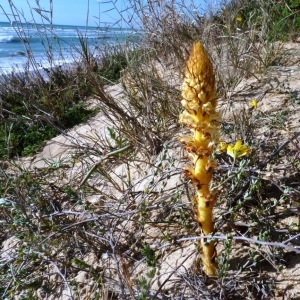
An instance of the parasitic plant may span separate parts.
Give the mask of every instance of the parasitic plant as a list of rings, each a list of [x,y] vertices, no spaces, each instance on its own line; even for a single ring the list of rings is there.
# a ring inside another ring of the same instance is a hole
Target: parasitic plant
[[[181,136],[180,140],[185,146],[185,150],[189,153],[189,157],[193,165],[186,167],[185,173],[195,186],[196,190],[196,195],[194,198],[196,217],[201,229],[203,235],[212,235],[214,230],[213,213],[213,207],[215,202],[215,198],[210,188],[210,184],[213,172],[216,167],[212,154],[216,147],[218,142],[219,134],[218,126],[219,122],[219,115],[216,111],[217,100],[216,97],[215,80],[212,63],[208,55],[200,42],[196,42],[193,46],[189,57],[186,64],[185,77],[182,88],[182,95],[183,99],[181,103],[185,110],[180,116],[180,122],[186,125],[192,132],[192,136]],[[207,275],[212,276],[216,274],[216,267],[215,260],[216,253],[214,241],[201,240],[201,258],[203,265],[203,270]]]

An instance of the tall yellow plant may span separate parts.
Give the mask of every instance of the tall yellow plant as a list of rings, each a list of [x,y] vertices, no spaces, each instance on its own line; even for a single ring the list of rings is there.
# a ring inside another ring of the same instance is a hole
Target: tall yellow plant
[[[192,181],[196,188],[196,195],[194,199],[195,205],[196,217],[201,229],[203,235],[208,235],[213,234],[214,229],[213,214],[213,207],[215,202],[215,198],[211,191],[210,186],[213,171],[216,166],[214,161],[211,156],[218,143],[219,135],[218,125],[219,123],[219,116],[216,110],[217,101],[216,97],[215,78],[211,61],[208,55],[200,42],[196,42],[193,46],[189,57],[186,64],[185,77],[182,88],[182,95],[183,99],[181,103],[185,110],[180,116],[180,122],[190,128],[192,136],[181,136],[180,141],[185,144],[185,150],[189,153],[189,157],[192,162],[192,166],[186,167],[185,173]],[[216,274],[216,266],[215,261],[216,251],[214,242],[203,239],[201,242],[201,257],[204,271],[207,275],[212,276]]]

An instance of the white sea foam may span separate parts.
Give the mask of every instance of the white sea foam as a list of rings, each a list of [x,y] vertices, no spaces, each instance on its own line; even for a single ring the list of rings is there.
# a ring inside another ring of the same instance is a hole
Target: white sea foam
[[[10,35],[11,36],[0,36],[0,43],[7,43],[16,41],[17,42],[21,40],[18,38],[18,37]]]

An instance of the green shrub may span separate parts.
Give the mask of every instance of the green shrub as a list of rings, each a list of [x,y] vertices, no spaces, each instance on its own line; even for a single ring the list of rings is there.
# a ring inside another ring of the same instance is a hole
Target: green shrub
[[[219,20],[226,15],[231,15],[231,27],[237,27],[243,30],[255,29],[262,34],[261,38],[266,37],[269,41],[282,40],[283,41],[296,38],[299,34],[300,30],[300,16],[299,12],[300,6],[298,0],[269,1],[263,0],[252,0],[248,1],[244,0],[235,0],[228,3],[218,14]]]
[[[58,134],[58,130],[48,124],[44,124],[41,122],[29,124],[26,120],[20,118],[19,122],[17,123],[13,120],[9,120],[5,123],[1,123],[0,128],[0,157],[13,157],[17,155],[22,155],[27,156],[36,153],[40,148],[44,141],[48,140],[52,138]]]
[[[2,113],[0,127],[0,158],[9,158],[19,155],[29,155],[34,153],[39,150],[43,142],[52,138],[63,130],[73,127],[73,126],[85,121],[90,117],[95,114],[95,110],[86,108],[85,100],[91,93],[89,86],[84,79],[84,74],[74,69],[69,69],[57,68],[52,70],[47,80],[36,77],[27,72],[21,73],[14,73],[2,75],[0,79],[0,96]]]

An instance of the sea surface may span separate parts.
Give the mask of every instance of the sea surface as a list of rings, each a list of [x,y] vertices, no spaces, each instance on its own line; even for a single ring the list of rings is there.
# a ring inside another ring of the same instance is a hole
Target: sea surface
[[[80,41],[79,36],[81,36],[87,41],[90,51],[101,55],[101,49],[108,44],[123,44],[127,39],[137,40],[137,34],[131,30],[126,29],[103,27],[87,27],[79,26],[57,25],[26,24],[18,23],[0,22],[0,73],[5,73],[13,71],[23,71],[25,67],[31,69],[32,65],[28,64],[34,58],[35,63],[38,68],[43,68],[54,67],[66,63],[71,63],[75,60],[79,60],[80,46]]]

